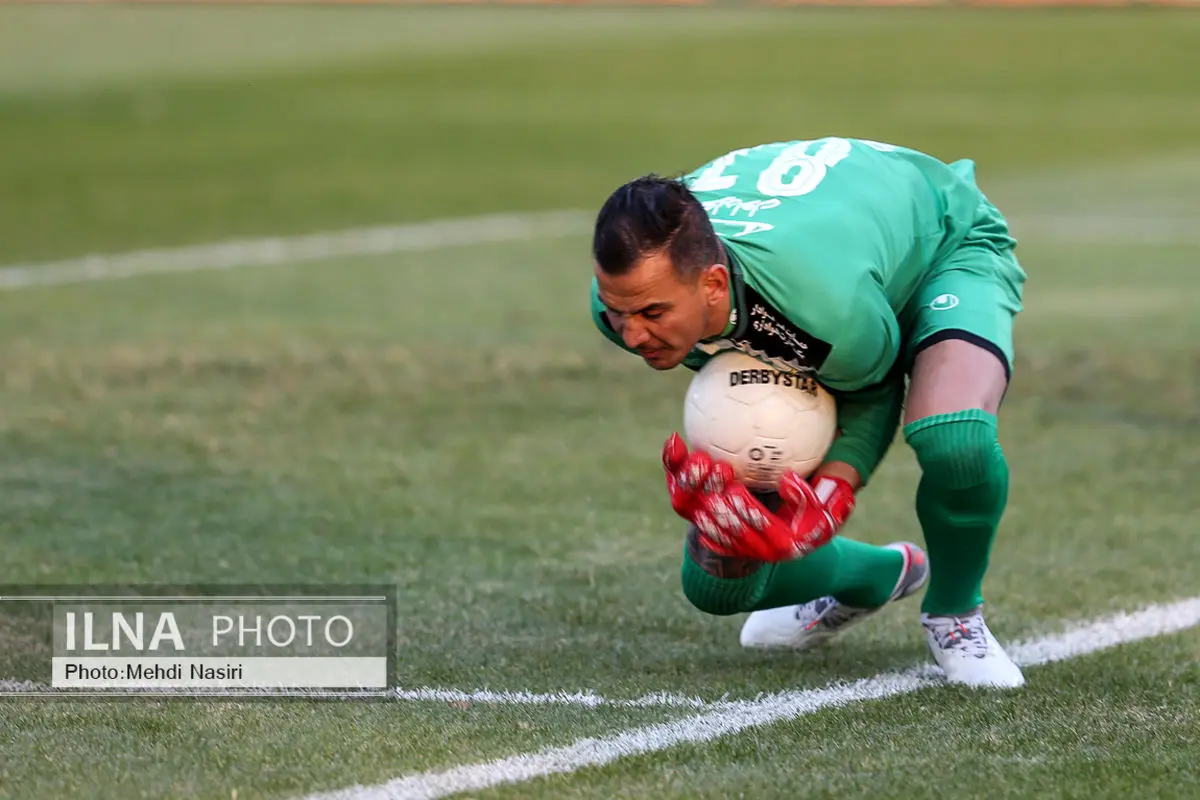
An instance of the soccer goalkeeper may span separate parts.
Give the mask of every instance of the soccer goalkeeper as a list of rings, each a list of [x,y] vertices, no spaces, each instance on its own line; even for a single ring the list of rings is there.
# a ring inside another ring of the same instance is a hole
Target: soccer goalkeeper
[[[1007,501],[1008,469],[998,440],[997,413],[1011,376],[1013,324],[1025,279],[1005,219],[976,186],[972,161],[945,163],[914,150],[863,140],[828,138],[769,144],[729,152],[678,180],[649,175],[622,185],[606,200],[594,224],[592,310],[595,323],[612,342],[640,356],[653,369],[697,368],[719,350],[737,348],[784,370],[815,375],[838,399],[840,435],[816,472],[807,481],[789,472],[774,495],[751,495],[728,468],[671,436],[662,451],[672,506],[689,524],[682,574],[683,592],[700,611],[721,615],[750,612],[740,635],[743,646],[811,647],[927,584],[920,615],[931,652],[950,682],[976,686],[1020,687],[1025,679],[984,623],[982,587],[993,541]],[[894,438],[903,414],[903,435],[922,468],[915,503],[927,553],[907,542],[875,547],[838,534]]]

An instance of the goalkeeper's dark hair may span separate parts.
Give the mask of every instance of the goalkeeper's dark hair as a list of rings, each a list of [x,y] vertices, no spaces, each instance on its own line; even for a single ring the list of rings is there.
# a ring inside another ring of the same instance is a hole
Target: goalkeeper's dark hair
[[[666,252],[680,277],[692,277],[721,258],[721,249],[712,225],[702,205],[682,180],[650,174],[628,182],[611,194],[598,213],[593,236],[593,258],[604,273],[615,276],[627,273],[642,259],[650,255]]]

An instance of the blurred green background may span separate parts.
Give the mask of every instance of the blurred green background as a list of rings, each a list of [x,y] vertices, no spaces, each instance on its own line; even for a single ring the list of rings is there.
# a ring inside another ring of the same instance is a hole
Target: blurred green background
[[[4,7],[0,16],[0,256],[9,261],[130,247],[508,210],[598,206],[612,186],[645,171],[680,172],[736,147],[780,139],[856,136],[904,144],[947,159],[975,157],[985,189],[1013,177],[1194,153],[1200,140],[1198,14],[1177,10],[812,9],[264,8]]]

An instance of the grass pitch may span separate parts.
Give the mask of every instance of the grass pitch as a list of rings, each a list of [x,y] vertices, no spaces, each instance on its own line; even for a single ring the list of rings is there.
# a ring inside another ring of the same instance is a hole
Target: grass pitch
[[[0,71],[0,263],[500,211],[596,207],[615,184],[644,171],[677,172],[738,145],[828,134],[863,136],[978,160],[982,186],[1012,218],[1030,279],[1001,435],[1014,474],[1010,504],[986,588],[991,626],[1005,641],[1054,631],[1060,623],[1193,595],[1200,584],[1192,477],[1200,466],[1200,301],[1195,274],[1200,170],[1200,60],[1192,47],[1200,17],[1183,12],[991,13],[956,11],[615,11],[351,9],[258,10],[1,8],[0,53],[60,52],[51,69]],[[0,294],[1,582],[311,582],[395,584],[400,594],[399,686],[546,692],[591,690],[618,699],[662,691],[717,700],[872,676],[925,659],[914,603],[887,610],[826,651],[805,655],[741,652],[737,619],[710,619],[690,610],[677,589],[682,530],[667,506],[656,453],[679,419],[686,374],[656,375],[604,343],[587,319],[587,236],[12,291]],[[1200,635],[1195,630],[1028,672],[1029,689],[1011,696],[943,689],[822,712],[729,737],[483,793],[495,797],[773,796],[910,797],[953,781],[974,797],[1195,797]],[[0,703],[0,794],[15,797],[289,797],[500,757],[677,718],[688,709],[441,703],[60,702],[7,699]],[[911,509],[916,463],[897,445],[865,496],[848,534],[876,543],[920,536]]]

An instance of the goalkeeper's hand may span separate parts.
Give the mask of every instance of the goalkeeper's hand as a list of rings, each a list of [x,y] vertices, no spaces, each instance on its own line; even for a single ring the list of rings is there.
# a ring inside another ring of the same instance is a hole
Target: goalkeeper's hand
[[[690,453],[679,437],[673,433],[664,448],[663,457],[672,504],[676,511],[698,529],[699,544],[717,555],[776,562],[801,558],[827,543],[836,535],[855,507],[854,489],[848,481],[833,477],[819,477],[811,485],[797,473],[788,470],[782,477],[778,489],[782,504],[777,513],[770,512],[744,485],[733,478],[732,468],[723,462],[715,461],[702,452]]]
[[[676,513],[694,524],[693,516],[699,509],[704,495],[720,490],[734,479],[732,467],[727,463],[714,460],[704,451],[690,452],[680,436],[673,432],[664,445],[662,456],[671,503]]]

